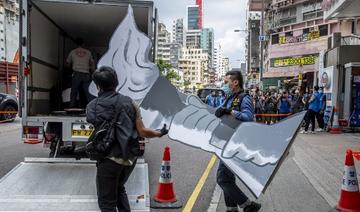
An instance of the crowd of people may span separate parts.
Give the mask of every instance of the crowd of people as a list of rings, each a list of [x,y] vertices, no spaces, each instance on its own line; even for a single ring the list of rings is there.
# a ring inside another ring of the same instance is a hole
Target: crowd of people
[[[263,91],[259,90],[252,91],[248,91],[248,93],[252,98],[254,106],[256,121],[268,124],[273,124],[292,114],[306,110],[308,111],[305,118],[303,133],[312,133],[316,131],[323,131],[325,126],[323,118],[326,107],[326,96],[323,92],[323,88],[317,86],[302,93],[298,87],[288,90],[282,90],[268,89]],[[205,103],[213,107],[220,107],[224,104],[225,96],[220,92],[213,91],[205,98]],[[318,127],[315,131],[315,119],[318,123]],[[311,125],[311,131],[308,130]]]
[[[314,88],[303,93],[297,88],[289,90],[280,90],[278,93],[276,90],[256,91],[251,94],[253,100],[256,116],[256,122],[262,122],[268,124],[274,123],[292,114],[307,110],[307,113],[304,121],[304,129],[301,133],[308,133],[309,127],[311,123],[311,129],[310,133],[315,132],[315,118],[318,123],[318,128],[316,131],[324,131],[324,112],[326,108],[326,96],[323,92],[323,88],[316,86]]]

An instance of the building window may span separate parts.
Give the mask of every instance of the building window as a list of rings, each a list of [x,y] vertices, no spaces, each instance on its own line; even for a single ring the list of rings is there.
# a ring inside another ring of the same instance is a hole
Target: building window
[[[303,28],[303,34],[307,34],[311,31],[310,30],[309,28],[305,28],[304,30]]]
[[[323,25],[319,26],[320,37],[321,36],[327,36],[328,34],[328,25]]]
[[[285,33],[285,37],[292,37],[293,36],[293,32],[291,31],[292,32],[287,32]]]
[[[271,38],[272,38],[271,42],[274,46],[274,44],[278,44],[279,42],[279,34],[274,34],[276,35],[272,35]]]
[[[352,22],[352,26],[351,33],[354,34],[355,34],[356,29],[355,31],[356,26],[356,23],[354,19]]]
[[[303,17],[304,22],[305,20],[309,20],[319,18],[323,16],[323,11],[315,11],[311,12],[305,13],[304,12]]]

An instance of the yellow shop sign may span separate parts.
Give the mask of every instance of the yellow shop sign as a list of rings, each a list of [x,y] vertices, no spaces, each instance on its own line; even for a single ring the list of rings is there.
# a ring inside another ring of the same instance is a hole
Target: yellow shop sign
[[[316,56],[314,56],[310,55],[310,56],[297,57],[287,58],[283,58],[275,59],[274,61],[274,65],[272,66],[277,67],[291,66],[300,65],[310,65],[315,64]]]

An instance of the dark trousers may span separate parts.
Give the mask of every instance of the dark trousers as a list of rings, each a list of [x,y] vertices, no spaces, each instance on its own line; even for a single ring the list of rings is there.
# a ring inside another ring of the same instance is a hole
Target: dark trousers
[[[76,102],[79,91],[82,91],[84,93],[87,103],[86,101],[86,105],[91,99],[91,97],[88,91],[88,89],[90,84],[91,78],[89,73],[83,73],[75,71],[73,73],[71,90],[70,99],[71,97],[70,103],[70,107],[76,107]]]
[[[117,212],[116,208],[122,212],[131,212],[130,207],[126,191],[124,186],[126,182],[131,174],[135,166],[136,160],[132,166],[124,166],[117,163],[109,159],[105,159],[98,162],[97,165],[97,170],[96,181],[98,200],[98,204],[101,212]]]
[[[248,199],[248,198],[239,188],[236,184],[235,177],[235,175],[226,167],[224,163],[220,161],[219,166],[217,172],[217,183],[222,189],[224,193],[224,196],[226,207],[231,208],[236,208],[239,204],[239,206],[245,203]]]
[[[305,123],[305,129],[303,130],[308,131],[308,129],[311,121],[312,127],[312,129],[310,130],[314,131],[315,129],[315,119],[317,113],[319,113],[312,110],[310,108],[307,112]]]
[[[319,128],[324,129],[324,113],[322,112],[317,112],[316,115],[316,119],[318,123],[319,127]]]

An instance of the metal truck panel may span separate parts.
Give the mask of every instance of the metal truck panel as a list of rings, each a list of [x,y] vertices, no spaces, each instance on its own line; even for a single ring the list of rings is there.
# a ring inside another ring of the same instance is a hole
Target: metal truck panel
[[[27,158],[17,166],[0,180],[0,211],[99,211],[97,200],[95,183],[96,171],[95,162],[88,160],[77,160],[69,158]],[[144,160],[139,160],[135,168],[126,185],[126,189],[132,211],[150,211],[149,196],[148,167]]]

